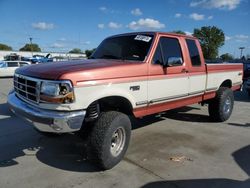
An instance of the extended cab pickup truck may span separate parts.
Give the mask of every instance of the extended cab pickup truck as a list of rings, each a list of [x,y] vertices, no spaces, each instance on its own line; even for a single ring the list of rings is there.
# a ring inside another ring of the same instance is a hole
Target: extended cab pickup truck
[[[196,103],[208,104],[209,114],[214,121],[226,121],[232,113],[234,102],[233,91],[240,89],[242,84],[243,70],[242,64],[205,64],[199,41],[194,37],[168,33],[154,32],[141,32],[116,35],[104,40],[88,60],[42,64],[20,68],[16,70],[14,78],[14,90],[9,93],[8,102],[11,110],[18,115],[30,121],[40,132],[61,133],[81,131],[85,131],[89,147],[87,156],[95,161],[97,165],[104,169],[109,169],[116,165],[123,157],[128,147],[131,131],[131,122],[129,116],[141,117]]]

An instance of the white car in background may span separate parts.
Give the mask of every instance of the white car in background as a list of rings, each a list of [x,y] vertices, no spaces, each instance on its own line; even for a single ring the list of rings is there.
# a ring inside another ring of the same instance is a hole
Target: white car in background
[[[16,69],[20,67],[29,65],[32,63],[25,61],[0,61],[0,77],[13,77]]]

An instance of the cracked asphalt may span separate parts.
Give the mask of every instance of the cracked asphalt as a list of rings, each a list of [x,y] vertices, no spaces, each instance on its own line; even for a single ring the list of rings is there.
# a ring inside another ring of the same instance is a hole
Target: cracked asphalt
[[[17,188],[58,187],[65,188],[71,187],[75,188],[90,187],[134,187],[149,188],[153,187],[182,188],[244,188],[250,188],[250,99],[244,91],[235,93],[235,104],[233,114],[228,121],[221,123],[210,122],[206,106],[193,105],[137,120],[133,122],[133,130],[130,145],[124,160],[111,170],[101,171],[85,159],[84,142],[77,136],[73,134],[68,134],[52,137],[46,137],[38,133],[28,124],[10,112],[6,103],[8,93],[12,86],[12,78],[0,78],[0,187],[7,188],[19,187]]]

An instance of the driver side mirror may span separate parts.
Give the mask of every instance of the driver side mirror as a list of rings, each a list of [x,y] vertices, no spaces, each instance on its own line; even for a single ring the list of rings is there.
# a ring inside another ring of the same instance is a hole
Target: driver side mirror
[[[183,64],[183,61],[181,57],[169,57],[167,60],[167,62],[164,62],[163,66],[166,67],[168,67],[179,66]]]

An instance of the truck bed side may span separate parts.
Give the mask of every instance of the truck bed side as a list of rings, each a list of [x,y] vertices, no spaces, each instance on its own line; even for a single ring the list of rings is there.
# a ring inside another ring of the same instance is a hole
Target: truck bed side
[[[220,86],[230,87],[233,91],[240,89],[242,83],[243,73],[243,65],[241,64],[229,64],[223,63],[225,64],[206,64],[207,78],[206,88],[206,92],[213,92],[217,91]]]

